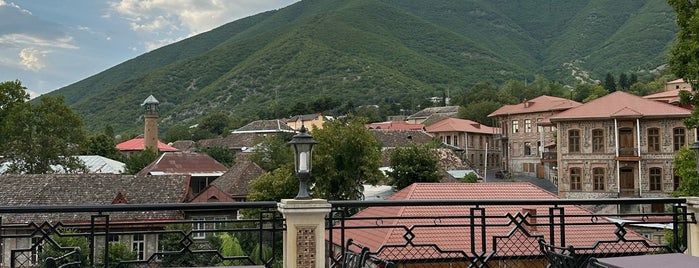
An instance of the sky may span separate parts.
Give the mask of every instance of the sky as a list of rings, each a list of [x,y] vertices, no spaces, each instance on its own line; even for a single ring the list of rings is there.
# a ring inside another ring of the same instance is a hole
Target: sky
[[[230,22],[266,11],[282,8],[299,0],[92,0],[0,0],[0,82],[19,80],[32,97],[61,88],[98,73],[125,61],[162,46],[202,33]]]

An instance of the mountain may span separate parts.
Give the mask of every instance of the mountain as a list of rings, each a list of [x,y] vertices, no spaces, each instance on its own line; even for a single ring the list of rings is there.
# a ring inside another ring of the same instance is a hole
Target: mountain
[[[118,131],[142,129],[141,102],[152,93],[160,102],[161,126],[191,122],[205,113],[222,111],[244,117],[283,117],[285,109],[300,101],[309,102],[324,96],[358,105],[442,95],[443,91],[461,92],[477,82],[500,83],[511,79],[524,80],[539,74],[549,79],[571,84],[579,80],[602,80],[605,74],[651,70],[665,64],[677,30],[672,9],[662,0],[624,0],[614,1],[592,0],[561,1],[553,0],[463,0],[457,1],[435,0],[304,0],[285,8],[263,13],[232,22],[210,31],[149,52],[83,80],[50,93],[64,96],[67,104],[84,117],[89,130],[101,130],[108,124]]]

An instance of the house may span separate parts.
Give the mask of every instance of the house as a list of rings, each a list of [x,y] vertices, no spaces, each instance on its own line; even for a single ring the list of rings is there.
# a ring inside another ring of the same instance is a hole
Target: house
[[[671,81],[665,82],[664,89],[664,91],[679,90],[693,91],[693,88],[691,84],[687,82],[686,83],[682,78]]]
[[[677,151],[695,139],[695,132],[684,127],[683,120],[691,115],[691,111],[677,106],[644,98],[623,92],[618,91],[549,117],[550,121],[557,125],[557,160],[559,183],[559,195],[564,198],[634,198],[668,197],[679,184],[679,178],[673,175],[674,157]],[[621,210],[640,211],[663,211],[663,206],[622,207]]]
[[[407,117],[406,122],[413,124],[422,124],[428,126],[433,123],[440,121],[446,118],[454,117],[458,114],[459,106],[443,106],[441,107],[431,107],[423,109],[420,111]]]
[[[213,185],[227,193],[236,201],[245,201],[248,195],[251,181],[259,177],[264,174],[264,170],[252,161],[237,161],[233,167],[232,167],[225,173],[211,183]]]
[[[249,151],[258,144],[266,137],[270,135],[287,135],[290,137],[295,134],[295,130],[287,125],[283,120],[274,119],[276,120],[259,120],[251,122],[240,128],[233,131],[227,137],[200,140],[197,144],[199,148],[218,147],[226,148],[232,150],[237,153]]]
[[[0,175],[0,206],[22,207],[27,206],[56,205],[87,206],[118,204],[138,204],[179,203],[186,202],[188,175],[178,175],[139,177],[128,175],[104,174],[32,174],[28,175]],[[2,226],[24,224],[27,228],[4,228],[2,248],[2,262],[4,267],[8,267],[13,257],[17,263],[37,264],[38,248],[31,245],[40,244],[47,237],[40,235],[54,232],[66,225],[76,228],[82,224],[83,228],[88,228],[92,217],[95,213],[86,212],[72,213],[45,213],[3,214]],[[182,220],[187,216],[181,211],[162,210],[164,211],[141,211],[114,213],[109,215],[109,221],[114,224],[113,233],[130,230],[129,235],[111,236],[110,241],[125,243],[135,250],[139,259],[148,256],[158,248],[157,233],[137,234],[138,229],[142,231],[145,225],[171,220]],[[105,236],[96,236],[94,242],[95,252],[102,252]],[[27,225],[30,221],[42,226]],[[61,224],[55,221],[60,218]]]
[[[555,139],[556,127],[548,121],[550,117],[567,110],[581,105],[582,104],[568,99],[543,95],[539,97],[516,104],[510,105],[504,105],[487,116],[494,118],[501,129],[500,140],[503,151],[503,167],[511,173],[519,175],[526,175],[549,179],[555,183],[556,164],[555,159],[551,159],[545,152],[549,150],[555,152],[556,144]]]
[[[314,127],[319,129],[323,129],[323,124],[326,119],[321,113],[316,113],[314,114],[296,115],[287,120],[286,123],[288,126],[297,131],[301,129],[302,126],[304,126],[310,131],[312,131]]]
[[[281,133],[295,133],[295,130],[286,123],[279,119],[275,119],[271,120],[259,120],[251,122],[231,132],[234,133],[252,133],[261,134],[270,133],[274,134]]]
[[[499,128],[489,127],[473,121],[469,120],[454,118],[448,118],[435,123],[427,127],[426,131],[433,135],[443,143],[447,145],[452,146],[462,153],[462,159],[467,162],[472,169],[478,169],[482,171],[486,168],[492,168],[499,169],[503,166],[501,161],[502,157],[500,144],[494,140],[496,135],[501,132]]]
[[[372,123],[365,125],[367,129],[373,129],[394,130],[425,130],[425,129],[424,125],[420,124],[411,124],[404,121],[390,121],[386,122]]]
[[[195,195],[200,193],[216,179],[228,171],[228,168],[205,153],[183,152],[165,152],[159,156],[156,160],[137,173],[138,176],[151,176],[174,175],[186,175],[190,176],[189,185],[190,189],[188,199],[191,199]]]
[[[541,205],[529,205],[525,206],[489,204],[485,205],[465,205],[443,206],[438,205],[385,207],[379,206],[366,208],[337,225],[338,229],[332,229],[332,244],[343,245],[347,238],[370,249],[377,257],[394,263],[399,267],[468,267],[472,266],[495,267],[544,267],[546,262],[541,254],[537,240],[542,237],[547,241],[556,240],[550,235],[559,236],[558,231],[550,230],[549,215],[554,218],[558,212],[549,210],[551,206]],[[456,200],[460,199],[519,200],[558,199],[556,195],[527,182],[508,183],[414,183],[385,199],[389,201],[404,200]],[[574,205],[562,205],[566,215],[576,215],[576,217],[566,217],[565,238],[566,244],[578,248],[585,248],[590,252],[603,252],[608,255],[617,252],[642,252],[655,243],[637,233],[625,229],[620,233],[617,225],[610,224],[588,225],[592,213],[583,207]],[[615,241],[607,244],[599,241]],[[599,219],[600,224],[607,219]]]
[[[88,171],[83,173],[99,173],[120,174],[124,173],[125,169],[125,163],[121,162],[101,156],[97,155],[80,155],[75,157],[85,165]],[[52,165],[51,168],[56,173],[67,173],[63,166]],[[0,164],[0,174],[3,174],[8,169],[11,162],[4,162]]]
[[[659,92],[643,96],[643,98],[663,102],[682,107],[688,109],[693,109],[691,105],[687,104],[680,104],[680,91],[687,91],[690,93],[695,93],[690,87],[690,90],[680,89],[675,89],[664,91]]]

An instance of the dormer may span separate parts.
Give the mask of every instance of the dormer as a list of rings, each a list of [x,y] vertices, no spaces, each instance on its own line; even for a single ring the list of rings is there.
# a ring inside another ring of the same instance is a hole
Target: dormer
[[[112,204],[128,204],[126,195],[121,192],[118,192],[115,198],[113,199]]]

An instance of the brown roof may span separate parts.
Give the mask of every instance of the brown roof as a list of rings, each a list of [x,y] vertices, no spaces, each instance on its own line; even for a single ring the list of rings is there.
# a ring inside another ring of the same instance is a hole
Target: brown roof
[[[604,119],[619,118],[646,118],[650,117],[659,118],[684,118],[690,116],[691,112],[684,108],[661,102],[643,98],[632,94],[620,91],[619,90],[579,106],[560,113],[551,117],[550,120],[554,122],[569,120]]]
[[[432,141],[433,136],[429,134],[422,130],[397,130],[371,129],[370,131],[374,136],[379,143],[383,148],[403,147],[407,147],[413,144],[423,144],[428,143]]]
[[[423,124],[414,124],[408,123],[404,121],[389,121],[391,122],[386,122],[374,123],[366,124],[365,127],[369,129],[373,129],[394,130],[424,130],[424,127],[425,128]]]
[[[246,198],[248,194],[250,186],[250,182],[263,174],[265,171],[252,161],[241,161],[243,162],[238,162],[227,172],[212,182],[211,184],[236,198]]]
[[[125,200],[127,204],[181,203],[186,195],[189,176],[180,175],[140,177],[131,175],[99,174],[28,174],[26,175],[0,175],[0,206],[59,205],[108,205],[117,200]],[[56,213],[50,214],[4,214],[2,218],[3,222],[48,221],[59,219],[63,221],[81,221],[90,219],[89,213],[68,213],[62,214]],[[110,220],[126,220],[137,219],[141,220],[156,219],[181,219],[181,213],[174,211],[154,211],[152,212],[132,212],[110,213]]]
[[[472,206],[402,206],[400,207],[369,207],[356,214],[351,218],[368,218],[345,221],[345,237],[378,252],[379,257],[389,260],[429,259],[444,258],[449,253],[438,253],[437,247],[444,252],[450,251],[467,252],[477,251],[481,253],[482,248],[471,248],[470,239],[470,228],[449,226],[453,224],[468,225],[468,219],[455,219],[443,218],[450,216],[470,216]],[[559,199],[556,195],[527,182],[508,183],[415,183],[390,196],[387,200],[472,199]],[[488,225],[500,224],[500,226],[491,226],[486,229],[485,248],[489,251],[496,247],[493,242],[498,242],[495,257],[540,255],[536,237],[540,236],[550,242],[547,226],[539,226],[539,231],[529,229],[527,234],[515,224],[524,207],[512,205],[482,205],[478,207],[485,209],[485,220]],[[573,225],[569,223],[589,223],[590,217],[566,218],[566,244],[578,247],[594,247],[596,242],[602,240],[613,241],[617,239],[615,225]],[[610,252],[622,251],[634,245],[643,250],[642,243],[655,244],[636,233],[629,231],[624,237],[635,242],[622,242],[601,246],[599,250]],[[590,211],[580,206],[562,205],[566,215],[593,215]],[[528,205],[525,209],[532,209],[540,216],[549,215],[549,206],[539,205]],[[383,219],[379,228],[352,229],[356,226],[376,226],[376,217]],[[547,224],[549,217],[538,217],[538,224]],[[406,230],[409,230],[413,244],[406,244]],[[422,227],[436,224],[432,217],[443,217],[435,227]],[[340,243],[339,231],[334,235],[335,243]],[[508,213],[516,218],[505,218]],[[600,217],[599,222],[607,221]]]
[[[183,151],[188,152],[192,151],[196,149],[196,144],[194,141],[190,140],[179,140],[172,143],[171,146],[179,150],[179,151]]]
[[[287,132],[291,132],[295,133],[295,130],[287,125],[286,123],[278,119],[272,120],[259,120],[251,122],[246,125],[235,130],[233,133],[247,133],[245,132],[254,133],[266,133]]]
[[[408,119],[425,118],[427,118],[432,115],[437,114],[445,114],[448,116],[453,116],[457,114],[459,109],[459,106],[443,106],[441,107],[432,107],[426,108],[421,110],[416,113],[409,116]]]
[[[450,132],[467,132],[471,133],[494,134],[500,132],[499,128],[490,127],[479,123],[474,121],[462,119],[454,118],[448,118],[431,125],[427,127],[427,133]]]
[[[232,133],[224,138],[205,139],[198,142],[198,146],[201,148],[216,147],[220,147],[232,149],[236,149],[249,148],[253,147],[259,143],[264,138],[266,134],[256,133]]]
[[[146,167],[137,174],[141,176],[152,175],[185,174],[195,176],[220,176],[229,169],[205,153],[183,152],[165,152],[153,162]]]
[[[314,113],[316,114],[311,114],[297,115],[292,117],[287,120],[287,122],[294,122],[299,120],[300,119],[302,121],[308,121],[317,119],[317,118],[322,116],[322,114],[320,113]]]
[[[530,100],[526,100],[521,103],[512,105],[505,105],[488,115],[488,117],[507,115],[532,113],[552,111],[558,111],[570,109],[581,105],[581,103],[572,100],[544,95]]]

